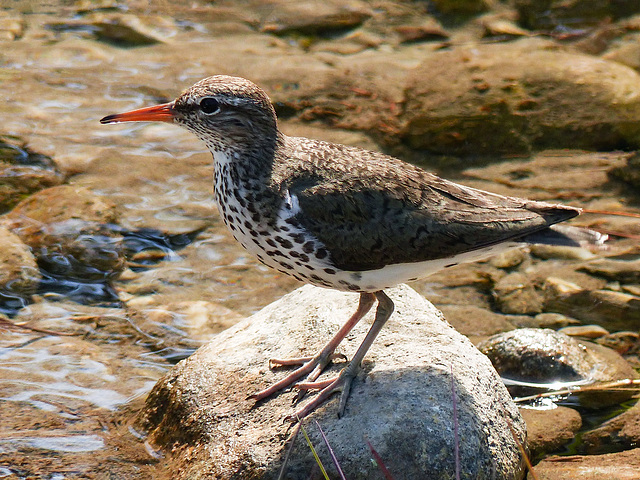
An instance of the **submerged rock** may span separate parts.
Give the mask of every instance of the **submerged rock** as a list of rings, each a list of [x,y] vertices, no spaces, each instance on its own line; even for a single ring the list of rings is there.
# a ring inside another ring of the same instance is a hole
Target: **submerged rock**
[[[542,312],[543,300],[541,296],[536,290],[533,284],[525,274],[518,272],[514,272],[500,279],[493,288],[493,295],[500,312],[508,314],[537,314]]]
[[[587,263],[580,269],[593,275],[603,277],[609,280],[617,281],[624,283],[640,284],[640,259],[630,260],[600,259],[599,260]]]
[[[604,19],[616,19],[636,13],[640,13],[640,4],[632,1],[574,0],[570,1],[560,0],[514,0],[512,3],[518,11],[521,23],[528,28],[552,30],[557,28],[561,31],[566,31],[571,28],[587,27],[602,23]]]
[[[454,423],[458,425],[463,478],[520,479],[524,474],[518,447],[509,429],[513,428],[521,443],[525,443],[522,419],[488,360],[442,319],[436,309],[409,287],[403,286],[388,291],[397,309],[364,360],[363,371],[354,382],[344,417],[337,419],[337,397],[331,400],[303,420],[326,468],[334,469],[313,420],[320,422],[347,479],[369,479],[379,474],[365,441],[369,440],[396,478],[452,478],[454,471]],[[291,429],[284,417],[292,412],[296,392],[284,392],[256,405],[246,396],[285,376],[287,372],[267,370],[268,360],[316,353],[356,309],[358,295],[304,286],[224,332],[173,369],[154,387],[136,424],[149,433],[148,442],[171,453],[168,469],[175,479],[200,478],[276,479],[289,446]],[[307,479],[315,462],[307,445],[298,438],[288,459],[286,479]],[[371,314],[353,330],[339,350],[352,353],[363,337],[372,318]],[[451,383],[455,386],[457,417],[455,421]]]
[[[585,323],[592,322],[597,324],[610,331],[623,330],[630,330],[636,327],[640,317],[640,297],[626,293],[600,289],[596,290],[585,289],[578,285],[555,277],[548,277],[544,284],[545,310],[573,316]]]
[[[321,3],[289,2],[283,2],[268,15],[261,29],[263,32],[281,35],[286,34],[319,35],[349,30],[357,27],[373,15],[365,3],[355,0],[346,3],[329,0]]]
[[[59,186],[43,190],[27,198],[2,218],[2,223],[21,238],[32,250],[41,268],[56,276],[62,276],[88,282],[105,280],[116,277],[125,267],[124,249],[121,236],[108,227],[118,219],[115,205],[95,195],[86,189],[72,186]]]
[[[584,434],[583,439],[589,453],[604,453],[613,449],[628,449],[632,448],[640,443],[640,403],[636,403],[633,407],[609,420],[599,427]]]
[[[18,236],[12,233],[4,227],[0,225],[0,303],[13,302],[21,303],[21,299],[26,298],[33,294],[36,290],[41,277],[34,256],[26,245],[22,242]]]
[[[58,185],[64,181],[64,175],[59,171],[50,157],[32,151],[19,143],[18,139],[0,136],[0,213],[10,209],[28,195],[48,187]]]
[[[626,183],[635,188],[640,188],[640,156],[636,154],[627,160],[627,165],[614,168],[609,171],[609,176]]]

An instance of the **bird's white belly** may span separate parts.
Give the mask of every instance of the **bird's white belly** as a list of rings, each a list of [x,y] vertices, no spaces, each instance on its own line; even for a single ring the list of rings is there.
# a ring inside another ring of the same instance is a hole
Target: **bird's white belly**
[[[345,272],[341,274],[349,277],[351,282],[359,284],[362,291],[373,292],[404,283],[424,278],[441,270],[460,264],[482,260],[501,252],[521,245],[515,241],[503,243],[461,254],[453,257],[417,262],[388,265],[380,269],[358,272]]]

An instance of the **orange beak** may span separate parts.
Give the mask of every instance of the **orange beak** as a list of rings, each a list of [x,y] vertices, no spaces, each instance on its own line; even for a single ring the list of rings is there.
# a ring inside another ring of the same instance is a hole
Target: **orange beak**
[[[147,121],[171,122],[175,119],[174,102],[138,109],[123,113],[106,116],[99,121],[103,124],[126,122]]]

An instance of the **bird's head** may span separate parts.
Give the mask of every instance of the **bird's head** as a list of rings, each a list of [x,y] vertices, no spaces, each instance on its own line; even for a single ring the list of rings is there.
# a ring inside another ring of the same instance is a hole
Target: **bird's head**
[[[124,113],[106,116],[100,120],[102,124],[137,121],[156,121],[174,123],[185,127],[204,141],[212,152],[242,150],[256,146],[257,140],[261,138],[269,142],[275,142],[278,135],[276,114],[267,94],[255,84],[243,78],[218,75],[203,79],[185,91],[173,102],[135,110]],[[258,147],[264,148],[265,144]]]

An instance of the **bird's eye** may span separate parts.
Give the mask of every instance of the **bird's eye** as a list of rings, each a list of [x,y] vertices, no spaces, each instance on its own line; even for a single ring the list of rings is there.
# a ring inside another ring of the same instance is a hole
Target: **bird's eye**
[[[215,98],[207,97],[200,101],[199,106],[203,113],[209,115],[217,113],[220,109],[220,104]]]

